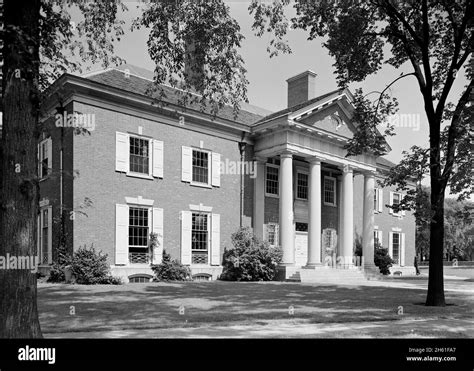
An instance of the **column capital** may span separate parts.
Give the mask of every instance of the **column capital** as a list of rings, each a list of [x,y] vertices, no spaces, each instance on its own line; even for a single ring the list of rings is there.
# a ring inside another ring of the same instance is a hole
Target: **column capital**
[[[322,163],[322,159],[320,157],[314,156],[310,156],[305,158],[310,164],[320,164]]]
[[[288,150],[284,150],[280,152],[277,154],[281,157],[279,158],[293,158],[293,155],[297,152]]]
[[[343,173],[353,173],[354,167],[348,164],[344,164],[341,168],[342,168]]]
[[[363,172],[364,178],[375,178],[376,172],[374,171],[365,171]]]

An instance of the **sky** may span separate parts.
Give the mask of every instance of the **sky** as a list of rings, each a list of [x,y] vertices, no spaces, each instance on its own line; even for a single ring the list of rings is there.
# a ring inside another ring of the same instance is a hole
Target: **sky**
[[[226,1],[230,8],[231,16],[237,20],[245,37],[241,51],[247,71],[249,103],[273,111],[281,110],[287,107],[287,79],[307,70],[316,72],[316,95],[324,94],[337,88],[333,65],[334,60],[322,45],[323,39],[307,41],[307,32],[300,30],[289,30],[288,40],[293,53],[270,58],[266,48],[271,38],[268,34],[258,38],[251,29],[252,19],[248,12],[249,1],[241,0],[239,1]],[[407,150],[413,145],[428,146],[428,126],[418,85],[413,75],[400,80],[391,87],[392,96],[397,98],[399,103],[399,114],[412,121],[403,127],[400,125],[395,127],[395,136],[386,138],[392,150],[385,158],[397,163],[402,157],[402,151]],[[128,30],[119,42],[115,44],[117,54],[131,64],[154,71],[154,64],[148,54],[146,43],[148,32],[145,28],[132,33]],[[396,69],[387,65],[361,83],[354,83],[348,86],[353,93],[356,88],[362,87],[365,93],[382,90],[402,73],[412,72],[411,66],[407,63]],[[464,74],[460,72],[453,86],[449,99],[456,102],[467,83]],[[128,12],[120,16],[126,21],[126,28],[131,24],[131,19],[139,15],[138,2],[127,1]],[[389,56],[389,47],[385,47],[386,60]],[[288,16],[293,16],[293,9],[289,7]],[[374,99],[378,96],[373,94]]]

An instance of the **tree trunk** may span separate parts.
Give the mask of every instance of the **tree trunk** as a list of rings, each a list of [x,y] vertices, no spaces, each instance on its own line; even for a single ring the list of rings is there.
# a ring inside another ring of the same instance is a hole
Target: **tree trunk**
[[[444,197],[445,187],[442,186],[440,178],[439,149],[439,141],[437,147],[431,144],[431,169],[430,173],[431,181],[431,209],[433,215],[430,224],[430,246],[429,269],[428,292],[426,302],[426,306],[445,306],[443,267],[444,224]],[[436,137],[430,139],[436,141]]]
[[[37,175],[38,108],[39,44],[39,20],[40,0],[5,0],[4,5],[4,30],[3,105],[3,130],[0,151],[0,257],[28,257],[36,263],[37,249],[38,182]],[[0,269],[0,338],[27,338],[42,337],[37,310],[37,286],[36,275],[29,269]]]

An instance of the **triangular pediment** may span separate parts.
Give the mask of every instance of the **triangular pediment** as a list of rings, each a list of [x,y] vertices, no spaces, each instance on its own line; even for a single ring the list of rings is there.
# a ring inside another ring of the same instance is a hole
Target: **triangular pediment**
[[[328,133],[346,138],[352,138],[356,130],[356,129],[349,119],[347,109],[343,108],[340,103],[336,102],[334,103],[295,120],[298,122]]]

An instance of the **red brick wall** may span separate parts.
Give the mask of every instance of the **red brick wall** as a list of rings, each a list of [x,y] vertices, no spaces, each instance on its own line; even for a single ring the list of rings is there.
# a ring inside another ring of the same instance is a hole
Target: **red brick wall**
[[[221,214],[221,253],[225,246],[230,246],[230,235],[239,227],[240,199],[240,175],[221,174],[221,187],[209,189],[191,186],[181,181],[181,146],[199,146],[202,140],[205,149],[220,153],[222,162],[226,159],[240,161],[238,142],[194,131],[189,123],[182,126],[174,126],[159,122],[101,108],[75,103],[75,109],[83,113],[95,114],[96,129],[91,136],[74,136],[74,168],[80,171],[80,175],[74,182],[74,204],[76,208],[87,197],[93,200],[93,206],[85,211],[88,216],[77,215],[78,221],[75,225],[74,236],[74,248],[84,244],[93,244],[109,255],[109,260],[113,264],[115,257],[114,243],[115,237],[115,203],[125,204],[125,197],[141,197],[155,200],[154,207],[164,208],[164,248],[175,258],[180,258],[180,211],[189,209],[189,204],[201,204],[213,207],[212,213]],[[138,126],[142,126],[144,135],[164,142],[164,178],[151,180],[130,177],[115,171],[115,131],[138,133]]]

